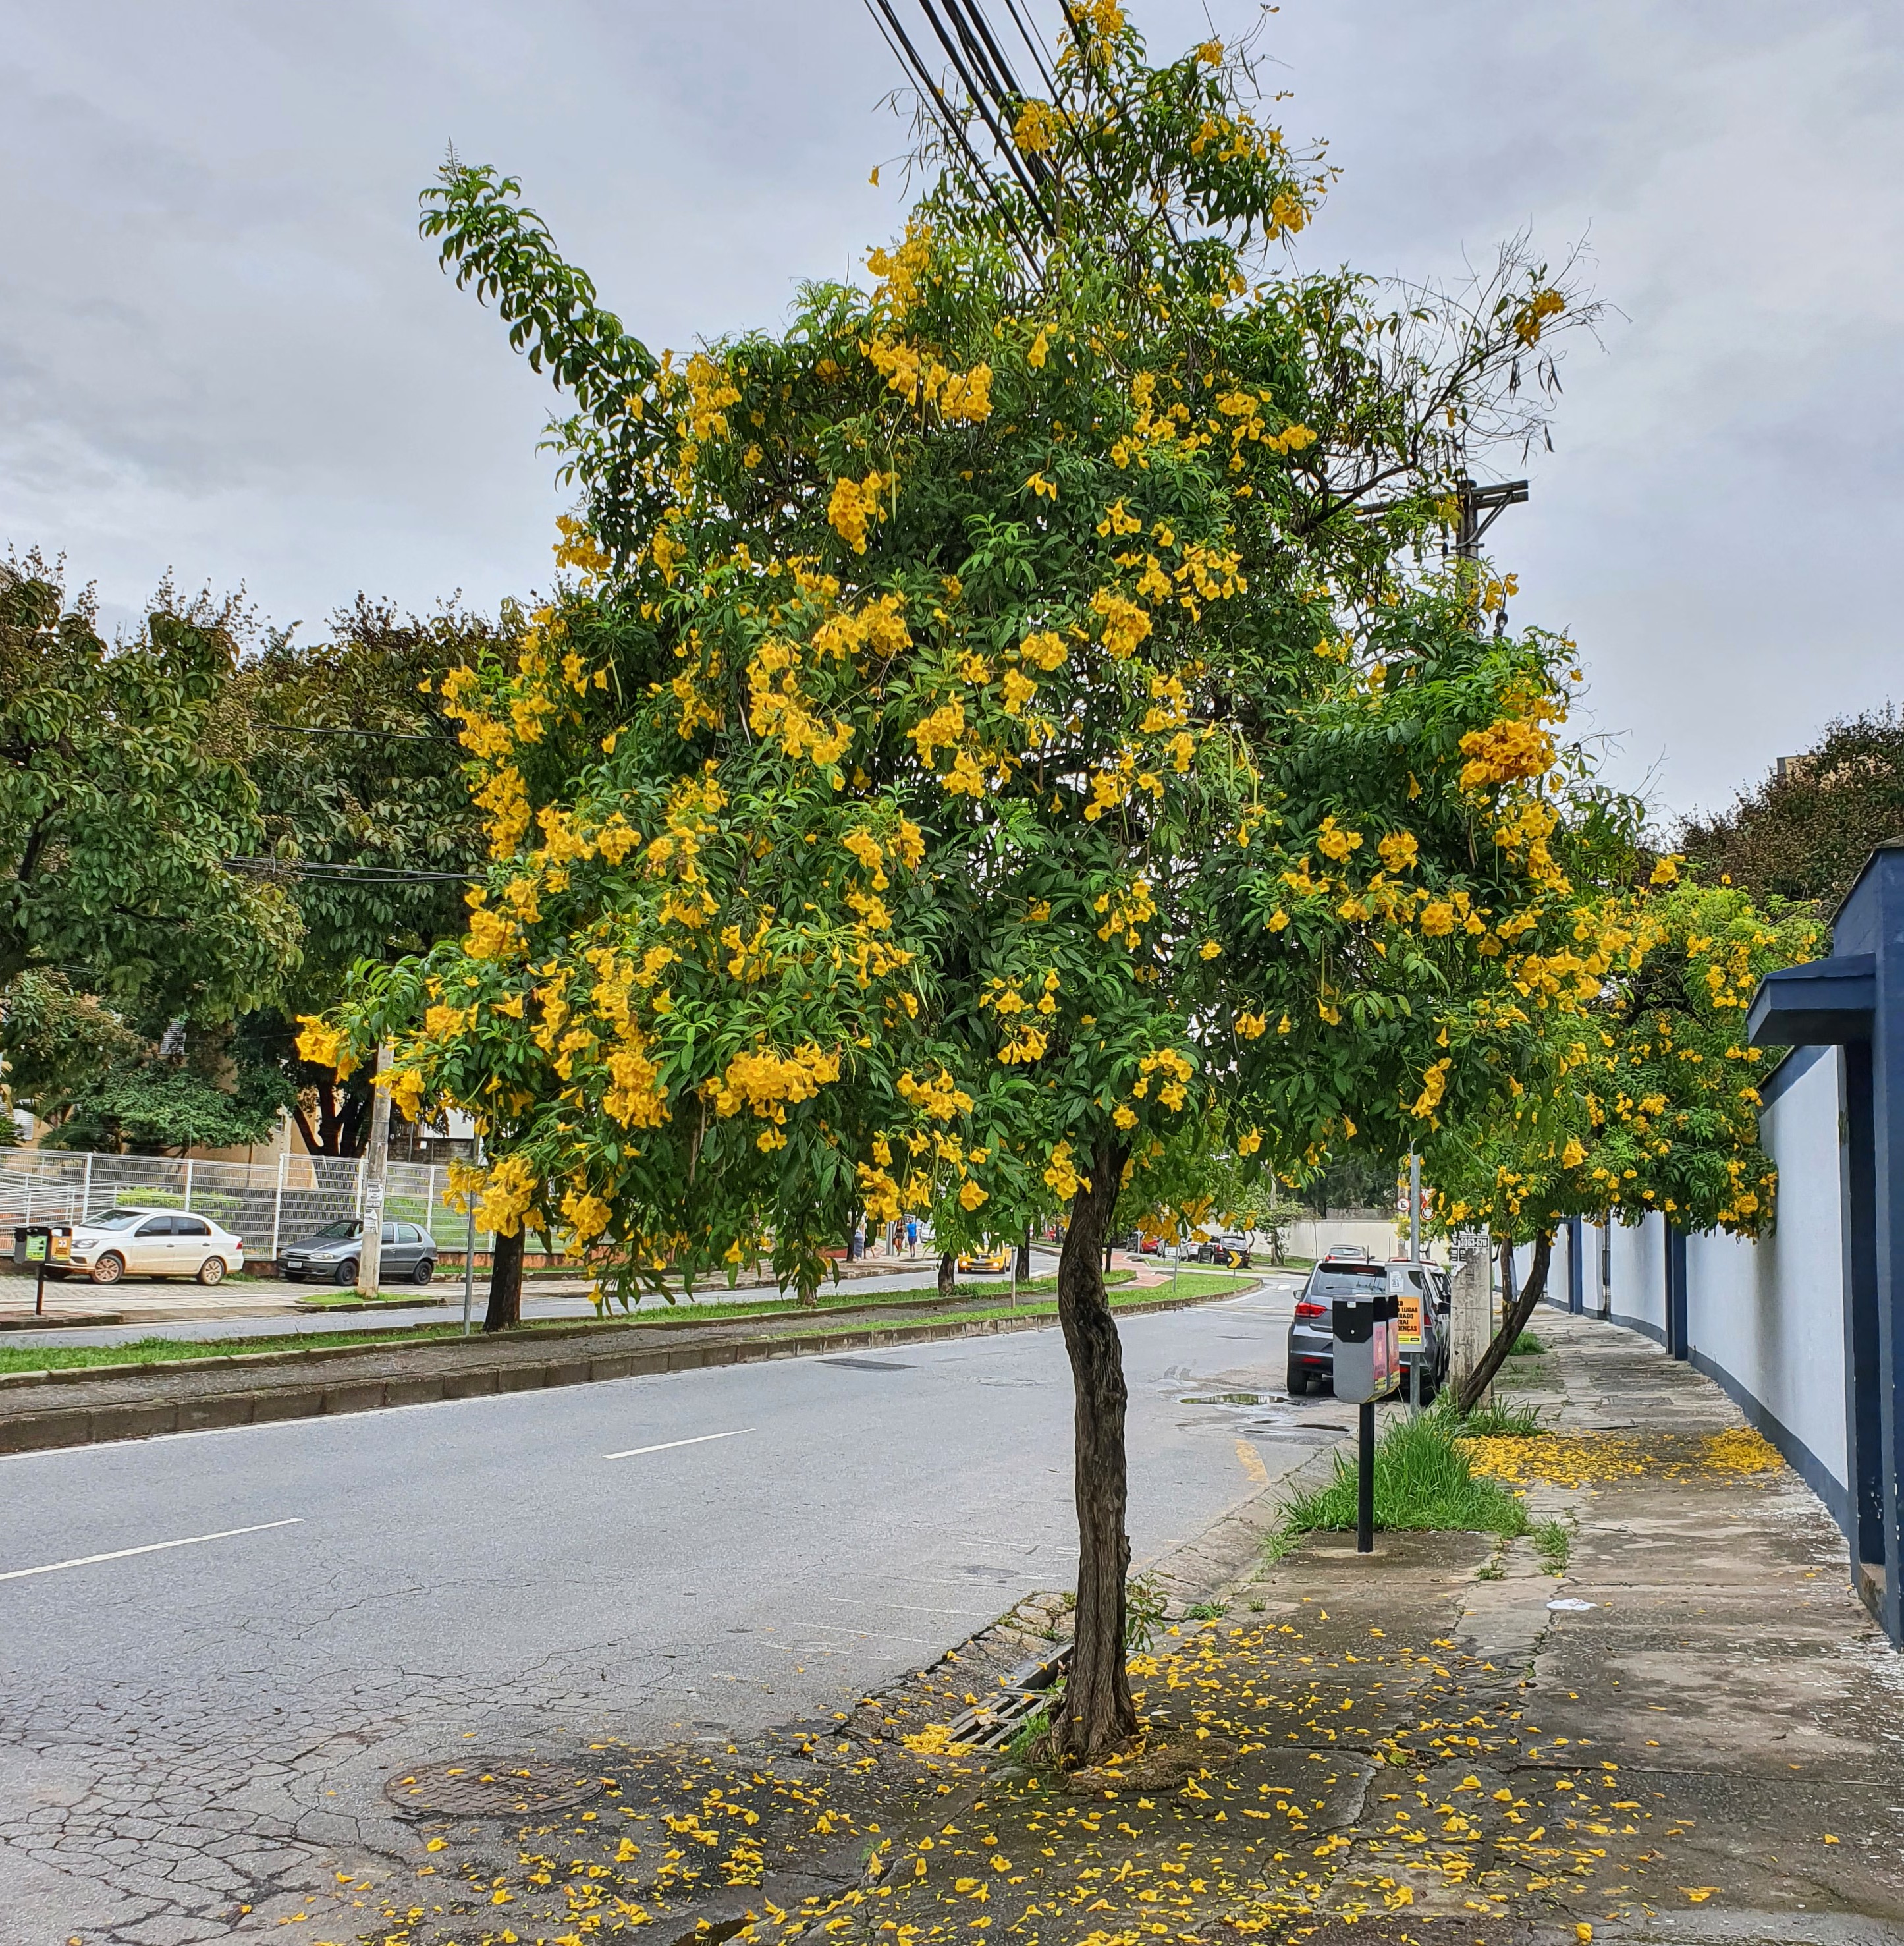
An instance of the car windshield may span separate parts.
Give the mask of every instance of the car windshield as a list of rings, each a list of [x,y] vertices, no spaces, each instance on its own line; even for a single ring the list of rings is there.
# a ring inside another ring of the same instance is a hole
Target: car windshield
[[[85,1220],[85,1227],[109,1231],[128,1228],[153,1213],[149,1210],[112,1208],[87,1217]]]
[[[1353,1295],[1386,1290],[1386,1273],[1375,1266],[1326,1263],[1318,1265],[1312,1274],[1307,1295],[1310,1299]]]
[[[339,1219],[322,1227],[314,1234],[313,1240],[345,1240],[356,1237],[360,1234],[360,1225],[356,1220]]]

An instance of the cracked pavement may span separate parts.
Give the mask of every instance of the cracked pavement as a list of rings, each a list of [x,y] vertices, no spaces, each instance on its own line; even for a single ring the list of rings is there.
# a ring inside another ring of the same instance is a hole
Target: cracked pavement
[[[421,1840],[383,1794],[387,1781],[423,1763],[537,1752],[568,1758],[600,1744],[716,1743],[832,1712],[939,1656],[1034,1589],[1066,1586],[1075,1549],[1069,1504],[1070,1388],[1057,1333],[903,1346],[899,1356],[807,1359],[0,1460],[0,1638],[9,1705],[0,1729],[0,1929],[8,1946],[171,1946],[258,1935],[298,1946],[349,1939],[424,1861]],[[1132,1397],[1133,1537],[1140,1558],[1178,1548],[1334,1438],[1332,1401],[1281,1402],[1268,1390],[1291,1301],[1287,1284],[1202,1308],[1124,1321]],[[1185,1404],[1185,1395],[1261,1387],[1264,1410]]]

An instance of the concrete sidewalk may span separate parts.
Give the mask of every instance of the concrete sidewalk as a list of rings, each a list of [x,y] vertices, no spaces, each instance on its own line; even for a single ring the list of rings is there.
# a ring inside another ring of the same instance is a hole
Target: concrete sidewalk
[[[1899,1662],[1850,1592],[1843,1539],[1816,1500],[1711,1385],[1636,1336],[1595,1322],[1543,1317],[1549,1438],[1480,1444],[1477,1460],[1572,1529],[1571,1563],[1557,1579],[1526,1543],[1464,1534],[1385,1534],[1372,1561],[1321,1536],[1270,1567],[1251,1546],[1276,1515],[1273,1494],[1189,1561],[1159,1564],[1181,1602],[1202,1560],[1214,1614],[1180,1620],[1132,1666],[1148,1747],[1128,1762],[1066,1778],[1026,1761],[948,1745],[948,1725],[1064,1619],[1062,1601],[1038,1597],[942,1663],[844,1715],[752,1746],[650,1754],[603,1747],[564,1754],[616,1794],[586,1813],[486,1825],[418,1810],[415,1859],[360,1883],[359,1914],[402,1946],[594,1938],[639,1930],[651,1939],[1014,1941],[1122,1946],[1173,1941],[1317,1938],[1340,1946],[1687,1941],[1852,1942],[1904,1939],[1904,1765]]]

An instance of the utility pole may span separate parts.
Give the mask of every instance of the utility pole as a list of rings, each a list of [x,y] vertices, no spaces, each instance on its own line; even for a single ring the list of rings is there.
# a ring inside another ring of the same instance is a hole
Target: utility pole
[[[1458,511],[1455,552],[1458,559],[1471,560],[1477,557],[1480,542],[1506,507],[1529,501],[1529,483],[1526,479],[1484,485],[1477,483],[1463,471],[1455,476]]]
[[[376,1086],[375,1081],[387,1074],[394,1052],[387,1042],[379,1047],[372,1092],[372,1110],[362,1202],[360,1249],[356,1286],[359,1296],[373,1302],[378,1296],[390,1103],[388,1088]]]
[[[1409,1255],[1415,1273],[1415,1281],[1421,1305],[1421,1342],[1410,1369],[1411,1413],[1418,1413],[1421,1404],[1421,1367],[1427,1355],[1430,1297],[1425,1278],[1421,1275],[1421,1172],[1419,1154],[1412,1148],[1409,1159]]]

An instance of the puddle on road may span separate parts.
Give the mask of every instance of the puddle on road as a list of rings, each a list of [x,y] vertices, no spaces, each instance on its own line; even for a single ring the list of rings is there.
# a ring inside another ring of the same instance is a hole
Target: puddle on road
[[[1226,1416],[1234,1414],[1230,1422],[1246,1434],[1282,1439],[1332,1439],[1353,1430],[1350,1426],[1311,1416],[1319,1410],[1328,1410],[1319,1401],[1315,1407],[1277,1392],[1235,1391],[1205,1392],[1180,1395],[1178,1403],[1187,1407],[1227,1408]]]

